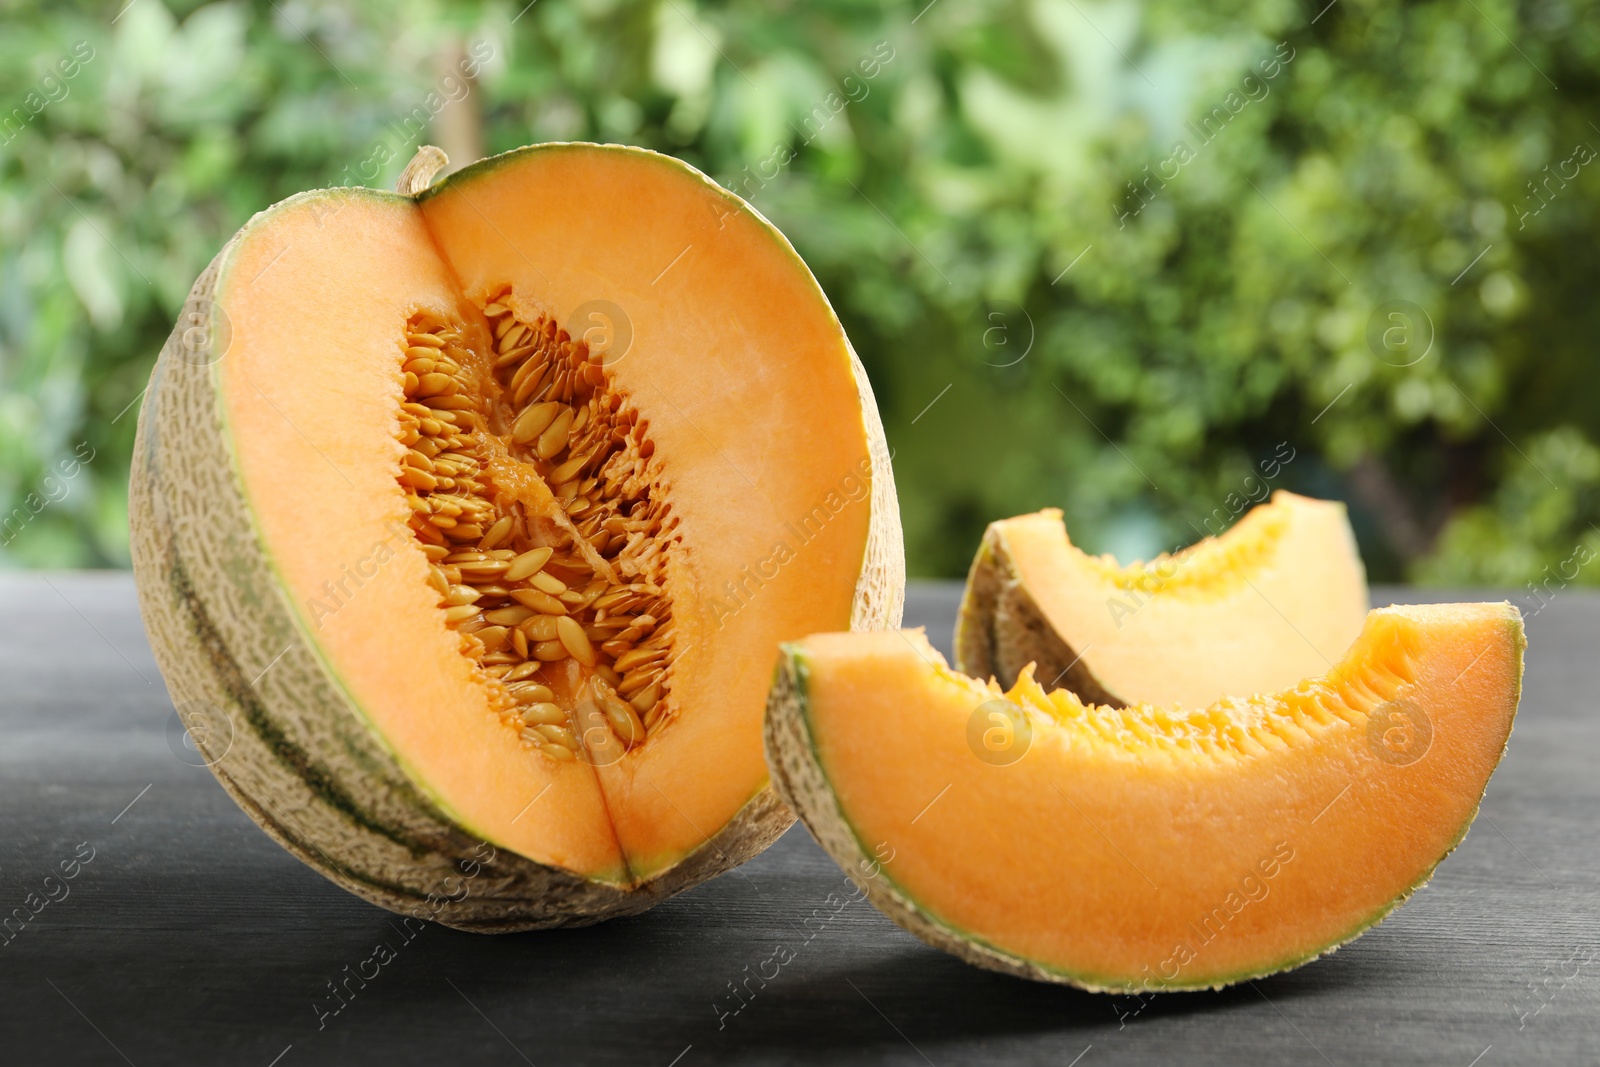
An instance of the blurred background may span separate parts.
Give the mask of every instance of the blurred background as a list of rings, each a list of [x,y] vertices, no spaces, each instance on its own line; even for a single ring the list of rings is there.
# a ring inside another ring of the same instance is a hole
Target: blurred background
[[[126,566],[126,480],[140,391],[194,277],[249,215],[299,190],[347,183],[389,187],[418,143],[440,143],[457,163],[540,140],[588,139],[644,145],[682,157],[750,200],[792,238],[835,305],[872,377],[893,451],[913,577],[962,576],[986,521],[1051,505],[1063,509],[1075,543],[1131,561],[1191,543],[1276,487],[1347,500],[1373,580],[1551,587],[1599,581],[1600,391],[1595,372],[1600,323],[1600,23],[1593,4],[1548,0],[1185,3],[1174,0],[764,0],[715,5],[685,0],[546,0],[482,3],[114,0],[110,5],[0,0],[0,566]]]

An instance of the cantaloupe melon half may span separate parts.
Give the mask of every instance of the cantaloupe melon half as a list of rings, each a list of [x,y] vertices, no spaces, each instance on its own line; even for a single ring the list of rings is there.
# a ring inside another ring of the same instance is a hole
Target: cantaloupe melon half
[[[926,941],[983,967],[1094,990],[1170,990],[1218,987],[1300,965],[1357,936],[1405,900],[1463,838],[1507,743],[1519,697],[1525,643],[1519,612],[1505,604],[1386,608],[1372,613],[1360,637],[1333,671],[1275,695],[1220,702],[1204,709],[1085,706],[1065,690],[1046,693],[1026,672],[1010,692],[951,671],[919,632],[819,635],[785,647],[768,709],[765,741],[776,784],[820,843],[886,914]]]
[[[903,589],[899,525],[883,436],[866,378],[821,290],[787,241],[751,208],[683,163],[640,149],[579,144],[535,146],[479,163],[411,196],[342,188],[299,195],[255,217],[211,264],[154,372],[140,418],[131,515],[135,569],[155,653],[201,750],[233,797],[282,844],[334,881],[382,905],[477,930],[582,923],[642,908],[755,854],[793,821],[770,790],[759,737],[767,668],[779,642],[822,628],[897,626]]]
[[[1275,691],[1331,668],[1360,631],[1368,606],[1365,575],[1343,505],[1279,491],[1228,530],[1176,554],[1122,567],[1109,556],[1092,557],[1071,544],[1059,511],[1051,509],[990,524],[970,571],[954,637],[957,669],[1010,686],[1027,663],[1036,663],[1035,677],[1048,688],[1066,687],[1088,702],[1118,705],[1137,703],[1204,705],[1226,696]]]

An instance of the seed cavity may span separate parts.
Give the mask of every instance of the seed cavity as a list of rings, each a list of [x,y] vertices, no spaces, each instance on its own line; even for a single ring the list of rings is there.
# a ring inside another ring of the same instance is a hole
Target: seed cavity
[[[428,578],[445,623],[459,635],[461,652],[479,669],[503,720],[525,745],[556,761],[570,762],[582,755],[576,716],[580,701],[599,708],[609,729],[629,752],[671,720],[673,625],[666,564],[680,542],[648,424],[587,347],[542,313],[524,317],[509,286],[489,293],[482,308],[492,345],[468,342],[479,333],[462,322],[424,311],[411,316],[396,347],[396,373],[404,394],[396,435],[406,449],[395,478],[411,509],[410,526],[429,564]],[[505,471],[508,460],[519,481],[531,473],[549,492],[543,496],[496,483],[490,469]]]

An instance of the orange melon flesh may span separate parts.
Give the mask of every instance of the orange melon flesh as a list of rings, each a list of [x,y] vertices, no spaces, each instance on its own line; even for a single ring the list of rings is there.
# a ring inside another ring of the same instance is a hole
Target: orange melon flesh
[[[269,224],[246,228],[216,295],[231,320],[232,346],[215,367],[241,482],[271,559],[331,672],[411,776],[452,819],[492,843],[600,881],[633,884],[698,848],[768,784],[757,728],[768,677],[748,665],[766,661],[777,643],[817,629],[849,627],[869,527],[871,462],[850,351],[818,287],[788,245],[748,209],[687,168],[585,146],[547,146],[469,168],[427,201],[351,189],[305,194],[273,210]],[[546,759],[506,727],[428,583],[428,563],[409,537],[407,496],[395,480],[406,449],[395,439],[405,322],[418,312],[461,322],[472,347],[493,352],[482,301],[509,283],[517,306],[563,322],[586,300],[608,300],[632,319],[633,346],[610,371],[649,421],[683,542],[667,563],[676,623],[673,719],[611,766]]]
[[[1217,987],[1302,963],[1361,933],[1414,891],[1464,835],[1508,739],[1518,700],[1524,643],[1518,611],[1506,604],[1387,608],[1371,614],[1359,638],[1334,670],[1285,692],[1194,709],[1085,707],[1064,690],[1047,694],[1027,675],[1008,693],[951,671],[919,632],[819,635],[786,648],[810,751],[831,799],[793,797],[812,832],[835,817],[855,848],[834,859],[898,904],[885,910],[930,940],[988,965],[1103,990]],[[978,758],[971,724],[991,722],[981,706],[1003,698],[1023,709],[1033,734],[1021,757],[1004,766]],[[769,746],[776,729],[769,706]]]
[[[1364,573],[1343,505],[1279,491],[1225,532],[1172,556],[1122,567],[1109,556],[1092,557],[1071,544],[1059,511],[1050,510],[993,523],[974,569],[973,583],[996,550],[1007,559],[1007,580],[1031,598],[1044,622],[1065,644],[1059,663],[1040,662],[1039,676],[1047,686],[1068,665],[1092,679],[1081,691],[1105,702],[1205,705],[1229,695],[1271,692],[1324,672],[1337,663],[1361,629],[1368,605]],[[970,652],[974,641],[1005,641],[1003,636],[975,632],[993,627],[994,619],[975,617],[971,583],[957,640],[959,666],[973,674],[994,674],[1007,685],[1037,652],[1029,649]]]
[[[613,366],[617,382],[651,413],[651,433],[670,466],[670,498],[689,552],[679,562],[677,697],[682,706],[710,711],[685,716],[650,744],[644,758],[602,763],[598,772],[619,842],[636,877],[651,874],[703,842],[767,782],[758,731],[729,729],[729,716],[761,707],[768,680],[763,665],[780,642],[808,631],[807,619],[831,618],[847,627],[869,521],[870,460],[844,338],[832,314],[820,314],[817,286],[793,253],[709,182],[686,183],[682,168],[661,157],[645,157],[661,174],[653,183],[601,153],[568,150],[529,154],[486,164],[482,177],[447,184],[422,200],[422,213],[467,293],[475,297],[506,280],[556,309],[571,309],[600,298],[611,302],[631,320],[633,348]]]
[[[228,307],[233,342],[217,367],[240,472],[268,550],[332,669],[411,773],[463,826],[534,859],[615,879],[624,878],[625,865],[589,768],[527,758],[515,735],[500,726],[436,608],[423,555],[411,544],[407,507],[394,479],[403,451],[393,432],[400,395],[395,341],[409,312],[418,304],[468,314],[413,205],[398,198],[344,191],[303,196],[277,212],[272,228],[246,236],[217,299]]]

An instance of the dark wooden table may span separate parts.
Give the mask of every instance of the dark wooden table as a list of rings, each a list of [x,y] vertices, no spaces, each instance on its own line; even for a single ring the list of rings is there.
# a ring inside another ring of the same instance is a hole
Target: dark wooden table
[[[799,828],[747,866],[639,916],[584,930],[489,937],[431,927],[403,942],[386,914],[337,889],[274,845],[230,802],[184,741],[142,633],[131,578],[118,573],[0,576],[0,916],[24,910],[0,936],[0,1064],[218,1064],[289,1067],[311,1064],[621,1064],[688,1067],[710,1062],[963,1064],[1442,1064],[1460,1067],[1600,1062],[1600,692],[1600,596],[1568,590],[1531,619],[1526,691],[1513,741],[1472,832],[1427,889],[1378,929],[1332,957],[1288,974],[1218,993],[1116,998],[1039,985],[978,971],[923,945],[862,903],[850,903],[825,923],[801,923],[845,888],[842,875]],[[336,1015],[317,1017],[329,983],[368,958],[380,940],[399,946],[394,958]],[[947,650],[957,586],[914,587],[907,615]],[[782,945],[796,958],[735,1015],[730,987]],[[1420,596],[1411,591],[1380,590],[1379,602]]]

